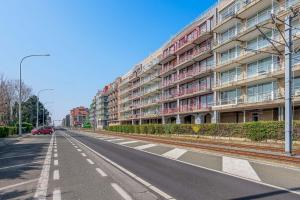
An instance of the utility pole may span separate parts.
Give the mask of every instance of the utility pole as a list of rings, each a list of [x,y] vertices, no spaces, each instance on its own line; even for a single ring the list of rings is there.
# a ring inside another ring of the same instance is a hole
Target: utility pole
[[[292,32],[292,28],[291,24],[292,20],[293,17],[290,15],[285,18],[285,37],[287,41],[287,45],[285,47],[285,153],[289,155],[293,154],[292,153],[292,131],[293,133],[292,126],[293,117],[292,104],[292,78],[293,80],[292,73],[292,53],[293,49]]]

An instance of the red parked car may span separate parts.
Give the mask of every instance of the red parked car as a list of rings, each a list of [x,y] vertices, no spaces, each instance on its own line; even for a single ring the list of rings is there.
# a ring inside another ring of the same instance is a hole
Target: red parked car
[[[52,127],[38,127],[40,128],[36,128],[31,131],[33,135],[38,134],[52,134],[54,131]]]

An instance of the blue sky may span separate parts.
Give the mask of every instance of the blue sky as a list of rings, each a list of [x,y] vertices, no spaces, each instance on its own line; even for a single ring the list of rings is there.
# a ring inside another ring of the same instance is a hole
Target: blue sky
[[[27,85],[32,87],[35,94],[39,89],[54,88],[54,92],[46,92],[41,95],[41,101],[45,102],[52,101],[49,109],[53,114],[53,119],[62,119],[72,107],[83,105],[88,107],[96,91],[119,76],[125,73],[133,66],[159,47],[182,28],[193,20],[203,11],[214,4],[215,0],[92,0],[11,0],[1,1],[0,14],[0,73],[9,79],[19,79],[18,67],[21,57],[29,54],[50,53],[51,57],[43,57],[33,58],[24,62],[23,69],[23,79]]]

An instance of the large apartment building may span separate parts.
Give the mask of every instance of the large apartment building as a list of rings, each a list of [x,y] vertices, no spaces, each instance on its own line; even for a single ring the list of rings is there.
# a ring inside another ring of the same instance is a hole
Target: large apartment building
[[[215,34],[215,44],[213,50],[216,62],[215,69],[215,73],[216,81],[213,89],[215,93],[215,102],[213,109],[217,114],[220,122],[240,122],[264,120],[284,120],[284,94],[285,78],[284,74],[285,62],[285,43],[284,34],[286,25],[282,22],[290,11],[289,6],[295,6],[299,7],[299,1],[295,0],[260,0],[244,1],[236,0],[234,1],[222,1],[218,6],[218,12],[217,23],[213,30]],[[294,119],[299,119],[299,100],[297,96],[300,95],[300,64],[299,60],[300,52],[296,50],[299,48],[299,30],[300,26],[299,17],[292,22],[294,29],[293,29],[295,53],[293,54],[294,98]],[[272,20],[271,14],[275,14],[281,20]]]
[[[300,7],[300,0],[220,0],[177,34],[159,49],[133,67],[128,73],[119,78],[117,99],[114,103],[118,109],[117,119],[112,116],[116,116],[114,109],[109,109],[114,124],[173,123],[213,123],[242,122],[264,120],[284,120],[285,58],[285,41],[284,37],[286,25],[283,21],[288,14]],[[294,46],[293,59],[293,91],[294,119],[300,119],[300,21],[299,16],[292,21]],[[274,20],[271,15],[275,15],[279,20]]]
[[[118,101],[119,97],[118,92],[119,94],[119,86],[121,79],[122,78],[117,78],[114,82],[108,85],[108,92],[107,90],[108,96],[108,124],[111,125],[115,125],[119,124],[119,106]]]
[[[96,125],[97,128],[103,128],[108,125],[108,120],[109,116],[108,109],[108,86],[105,86],[103,89],[97,92],[95,100],[95,107]]]

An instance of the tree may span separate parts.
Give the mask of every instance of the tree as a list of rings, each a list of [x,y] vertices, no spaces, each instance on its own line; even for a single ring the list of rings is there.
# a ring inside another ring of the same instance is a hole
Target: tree
[[[36,113],[37,111],[36,106],[37,100],[37,96],[33,95],[29,97],[28,100],[22,103],[22,121],[25,122],[35,125],[36,123]],[[49,118],[50,120],[49,113],[49,112],[40,101],[38,105],[39,112],[38,121],[39,119],[39,124],[42,124],[43,122],[43,109],[45,109],[44,112],[44,119],[45,125],[47,122]],[[13,112],[14,120],[16,123],[18,119],[18,103],[16,102],[13,108]]]
[[[0,78],[0,125],[6,125],[10,123],[14,120],[13,111],[13,106],[18,102],[19,92],[19,81],[17,80],[9,80],[5,79],[4,75],[1,75]],[[26,101],[29,97],[31,94],[32,89],[29,87],[23,82],[22,83],[22,92],[21,90],[22,98],[22,102]]]

